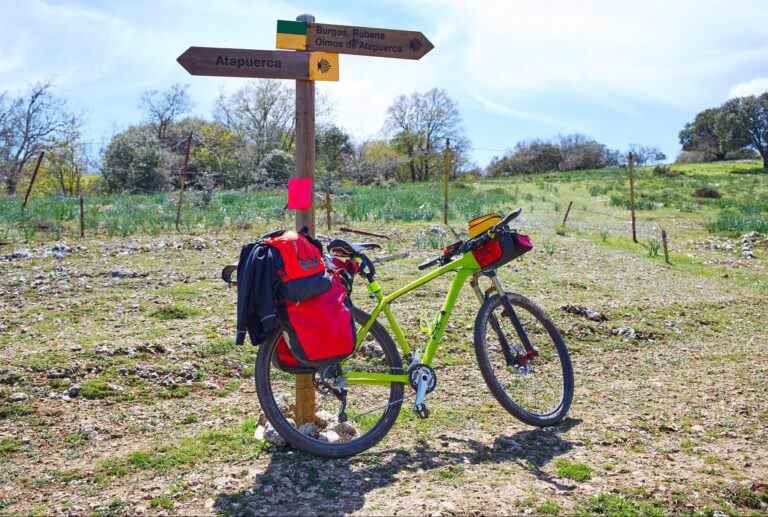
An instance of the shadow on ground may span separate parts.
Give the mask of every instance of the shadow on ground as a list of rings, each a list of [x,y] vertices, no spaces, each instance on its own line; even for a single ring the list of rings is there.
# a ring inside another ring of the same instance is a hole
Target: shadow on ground
[[[253,487],[245,491],[218,494],[213,510],[227,515],[244,516],[271,514],[333,514],[353,512],[363,508],[367,494],[373,490],[397,483],[411,473],[421,476],[426,472],[461,464],[517,464],[536,478],[552,485],[559,490],[572,490],[574,486],[562,484],[542,470],[552,459],[574,448],[574,443],[561,438],[560,434],[568,431],[580,423],[579,419],[568,419],[554,428],[521,431],[509,436],[498,436],[491,445],[469,439],[454,438],[444,435],[436,436],[431,443],[421,440],[413,447],[389,449],[340,460],[321,459],[291,450],[274,451],[266,471],[254,479]]]

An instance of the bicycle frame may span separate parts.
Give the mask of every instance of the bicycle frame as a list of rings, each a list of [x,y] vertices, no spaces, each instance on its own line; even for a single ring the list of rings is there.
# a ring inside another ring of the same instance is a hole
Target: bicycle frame
[[[423,356],[418,362],[430,366],[440,342],[443,338],[445,329],[462,287],[469,278],[481,271],[481,268],[471,252],[413,281],[388,295],[383,295],[381,285],[375,280],[368,284],[368,291],[377,299],[377,304],[371,313],[370,319],[357,331],[356,346],[360,346],[377,318],[384,313],[397,344],[403,354],[410,354],[411,348],[391,309],[391,303],[406,294],[449,272],[457,273],[451,284],[438,318],[433,328]],[[408,374],[392,374],[355,371],[345,371],[345,376],[349,384],[388,385],[392,383],[409,384]]]

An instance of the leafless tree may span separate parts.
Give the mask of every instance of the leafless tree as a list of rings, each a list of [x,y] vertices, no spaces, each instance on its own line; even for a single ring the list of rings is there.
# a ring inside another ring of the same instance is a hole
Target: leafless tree
[[[94,164],[87,147],[81,137],[81,122],[75,118],[70,123],[70,127],[63,133],[59,139],[52,144],[47,160],[48,165],[47,169],[50,175],[55,179],[62,194],[73,195],[81,193],[82,186],[81,182],[83,174]]]
[[[436,166],[437,156],[444,146],[447,139],[466,141],[461,123],[461,118],[457,106],[444,90],[433,89],[423,93],[416,92],[408,96],[400,95],[389,108],[384,130],[393,137],[393,142],[409,159],[408,165],[412,181],[429,179]]]
[[[166,137],[169,126],[181,116],[190,112],[192,107],[192,103],[188,93],[189,85],[183,85],[178,83],[173,85],[165,91],[151,90],[145,91],[142,95],[138,106],[144,111],[147,119],[156,129],[157,136],[160,141],[164,141]]]
[[[290,151],[293,145],[294,135],[294,107],[293,90],[282,82],[267,80],[253,80],[230,96],[220,96],[217,102],[214,115],[217,120],[223,123],[233,131],[241,135],[254,147],[255,160],[258,164],[271,149]]]
[[[14,195],[24,168],[34,155],[49,147],[74,124],[77,124],[78,117],[67,112],[65,102],[51,94],[51,83],[38,83],[30,88],[28,92],[11,100],[0,103],[0,159],[2,163],[0,170],[8,195]]]

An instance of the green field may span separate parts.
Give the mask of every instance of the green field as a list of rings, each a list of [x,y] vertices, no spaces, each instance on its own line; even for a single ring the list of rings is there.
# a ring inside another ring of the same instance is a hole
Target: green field
[[[370,452],[345,460],[321,460],[255,438],[260,412],[252,379],[254,348],[233,346],[235,293],[219,280],[220,268],[236,259],[242,245],[271,228],[292,225],[291,214],[282,214],[282,193],[216,193],[207,205],[199,193],[190,194],[182,232],[174,232],[174,195],[90,197],[88,237],[79,240],[75,200],[35,198],[22,218],[17,200],[0,200],[0,205],[0,323],[0,514],[44,515],[227,514],[504,514],[649,516],[666,515],[764,515],[768,504],[768,412],[764,401],[768,386],[768,235],[768,175],[753,162],[673,166],[669,176],[644,168],[638,175],[638,244],[630,240],[627,170],[620,169],[468,181],[451,186],[451,227],[463,233],[468,217],[491,210],[525,209],[517,227],[532,236],[536,249],[499,271],[504,285],[537,301],[560,327],[574,359],[576,391],[570,418],[551,430],[530,428],[511,417],[492,399],[477,368],[471,337],[478,304],[470,290],[463,290],[435,362],[439,387],[427,398],[432,417],[419,421],[406,406],[389,436]],[[377,263],[378,279],[387,293],[422,274],[415,268],[453,238],[441,225],[441,185],[419,184],[380,188],[348,187],[334,198],[336,229],[341,223],[390,235],[374,258],[406,252],[406,258]],[[406,334],[414,345],[422,345],[451,279],[444,277],[394,304]],[[596,322],[562,309],[567,304],[589,307],[605,317]],[[659,245],[661,227],[668,232],[672,264],[665,264]],[[352,300],[365,309],[372,305],[359,279]],[[318,216],[320,238],[356,236],[325,228]],[[718,191],[719,199],[693,196],[702,186]],[[574,203],[565,227],[561,224],[570,201]]]
[[[657,175],[651,167],[638,170],[636,208],[642,212],[659,212],[648,217],[656,220],[665,213],[694,213],[706,216],[708,229],[713,232],[734,234],[751,231],[768,232],[768,182],[759,162],[726,162],[711,164],[673,165],[670,175]],[[505,179],[454,182],[451,186],[449,218],[460,223],[490,210],[502,210],[518,205],[555,211],[564,210],[568,202],[580,200],[579,208],[630,207],[627,169],[606,169],[555,174],[535,175]],[[438,222],[442,220],[442,185],[428,184],[401,184],[388,187],[342,186],[333,196],[334,220],[350,223],[365,222],[419,221]],[[185,233],[202,233],[230,228],[243,228],[255,224],[287,225],[291,214],[284,211],[285,193],[281,191],[190,193],[186,194],[181,224]],[[160,193],[149,195],[112,195],[87,197],[85,205],[86,234],[102,236],[158,235],[175,231],[178,193]],[[77,197],[32,197],[26,211],[22,212],[18,199],[0,198],[0,239],[16,241],[52,240],[79,235],[79,206]],[[722,195],[717,199],[696,198],[692,194],[700,187],[712,187]]]

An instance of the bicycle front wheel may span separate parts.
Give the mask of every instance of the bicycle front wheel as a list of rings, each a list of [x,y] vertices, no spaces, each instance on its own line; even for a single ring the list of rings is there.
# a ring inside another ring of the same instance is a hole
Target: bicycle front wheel
[[[274,359],[280,334],[276,334],[261,346],[257,355],[255,374],[256,389],[262,410],[276,431],[294,448],[319,456],[336,458],[354,455],[368,449],[384,438],[395,422],[401,408],[404,391],[404,384],[352,384],[346,386],[346,404],[343,404],[339,396],[322,383],[318,372],[312,373],[315,398],[316,416],[311,425],[297,426],[295,420],[296,396],[296,375],[281,370]],[[391,337],[379,323],[375,321],[365,340],[345,362],[343,370],[399,374],[403,373],[401,357]],[[362,325],[368,321],[370,315],[353,307],[353,316],[357,324]],[[338,421],[343,406],[347,422]]]
[[[505,293],[507,303],[497,294],[486,300],[476,317],[474,341],[476,357],[485,382],[496,399],[506,410],[524,423],[539,427],[557,425],[567,414],[573,398],[574,385],[572,365],[565,343],[558,329],[542,309],[532,301],[518,294]]]

